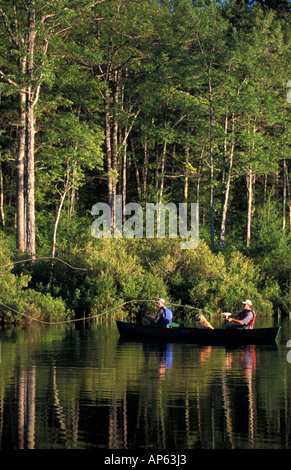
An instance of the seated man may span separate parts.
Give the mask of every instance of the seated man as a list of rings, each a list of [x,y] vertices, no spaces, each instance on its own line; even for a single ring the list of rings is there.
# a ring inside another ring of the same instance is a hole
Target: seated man
[[[225,312],[221,313],[226,317],[227,324],[226,322],[226,328],[232,328],[239,329],[237,328],[248,329],[253,329],[254,324],[256,319],[256,315],[254,311],[251,307],[253,303],[249,300],[246,300],[241,303],[244,305],[244,309],[240,312],[236,314],[233,314],[229,312]]]
[[[157,305],[159,308],[159,310],[155,318],[146,315],[142,320],[143,327],[144,326],[158,326],[160,327],[169,328],[169,324],[170,324],[173,318],[173,315],[172,310],[166,307],[164,299],[160,299],[157,301]]]

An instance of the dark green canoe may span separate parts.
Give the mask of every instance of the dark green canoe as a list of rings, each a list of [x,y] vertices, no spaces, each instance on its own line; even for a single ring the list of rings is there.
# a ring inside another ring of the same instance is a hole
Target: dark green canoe
[[[267,328],[256,328],[251,330],[241,329],[236,330],[228,329],[205,329],[182,327],[164,328],[147,326],[143,326],[139,324],[127,322],[116,321],[117,327],[121,338],[130,339],[139,339],[151,341],[159,340],[188,342],[210,344],[270,344],[275,343],[281,327]]]

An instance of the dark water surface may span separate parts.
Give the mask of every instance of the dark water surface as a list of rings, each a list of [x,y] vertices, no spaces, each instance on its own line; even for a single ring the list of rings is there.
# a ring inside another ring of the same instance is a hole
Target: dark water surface
[[[0,449],[166,449],[291,449],[291,365],[287,360],[287,342],[291,337],[291,321],[284,319],[277,344],[269,346],[242,346],[231,350],[221,346],[200,346],[193,344],[170,344],[158,345],[121,341],[114,323],[85,326],[83,322],[64,325],[44,327],[37,325],[0,330]],[[277,321],[258,321],[258,326],[273,326]]]

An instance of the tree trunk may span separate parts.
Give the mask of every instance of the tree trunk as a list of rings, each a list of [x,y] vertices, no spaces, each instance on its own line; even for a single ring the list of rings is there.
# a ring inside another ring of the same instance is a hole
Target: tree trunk
[[[34,92],[35,90],[32,83],[33,78],[35,38],[36,34],[35,27],[35,17],[34,2],[31,2],[30,8],[28,14],[29,31],[28,34],[28,50],[29,54],[28,61],[28,74],[30,82],[28,89],[27,106],[27,114],[26,112],[27,120],[27,193],[26,197],[27,211],[27,251],[34,255],[36,250],[35,243],[35,184],[34,161],[35,139],[35,118],[34,113],[35,99]]]
[[[283,164],[284,162],[283,173],[283,192],[282,211],[282,227],[283,233],[285,232],[286,224],[286,209],[287,189],[287,166],[286,159],[284,159]]]
[[[121,138],[120,147],[122,158],[122,166],[121,170],[122,178],[122,204],[123,214],[124,214],[125,204],[126,206],[127,192],[127,140],[129,135],[129,131],[127,125],[125,127],[124,134],[124,138],[122,142],[122,136],[120,135]],[[121,110],[123,113],[124,109],[124,93],[125,87],[126,86],[122,85],[121,90]],[[124,215],[123,216],[123,223],[125,223],[126,219],[126,215]],[[127,73],[126,71],[126,75],[127,77]],[[123,153],[122,151],[123,148]]]
[[[63,194],[62,195],[59,191],[60,197],[60,203],[58,209],[54,227],[53,237],[52,250],[51,257],[53,258],[55,257],[56,243],[56,239],[58,226],[62,209],[65,199],[67,193],[70,188],[67,188]]]
[[[247,178],[248,198],[248,206],[247,227],[247,237],[246,244],[247,248],[248,248],[250,244],[251,234],[251,225],[253,210],[253,195],[254,197],[253,187],[255,180],[255,176],[252,169],[252,164],[250,164],[248,170]],[[252,144],[252,148],[250,152],[254,153],[255,144],[253,140]],[[255,134],[256,130],[256,121],[254,124],[253,130],[253,134]]]
[[[252,216],[253,190],[253,186],[254,178],[251,164],[248,169],[247,180],[248,197],[248,201],[247,230],[247,239],[246,246],[249,247],[251,238],[251,224]]]
[[[104,93],[105,107],[105,130],[106,152],[107,159],[108,181],[108,198],[110,209],[113,205],[113,188],[112,165],[112,159],[111,136],[111,125],[110,114],[109,93],[106,89]]]
[[[126,204],[127,186],[127,144],[126,142],[123,149],[123,153],[122,172],[122,199],[123,209],[124,209]],[[126,217],[124,214],[124,219],[123,217],[124,222],[126,221]],[[125,129],[125,132],[127,132],[127,129]]]
[[[142,191],[140,177],[139,171],[136,159],[134,143],[132,139],[130,139],[132,152],[132,156],[135,169],[136,181],[138,197],[140,202],[142,198]]]
[[[75,160],[73,168],[72,181],[72,187],[70,201],[68,219],[68,221],[70,221],[75,211],[76,202],[78,199],[78,193],[76,187],[75,181],[76,181],[78,174],[77,163]]]
[[[222,179],[222,207],[224,206],[225,190],[226,170],[226,161],[227,147],[227,143],[228,123],[228,117],[227,112],[225,116],[224,136],[223,156],[223,160]]]
[[[119,133],[118,117],[119,94],[120,87],[119,84],[119,75],[116,71],[115,75],[115,79],[114,86],[115,87],[114,94],[114,117],[112,133],[113,153],[112,152],[113,158],[112,162],[113,170],[117,171],[118,167],[118,156],[119,158],[118,151],[118,131]]]
[[[264,178],[264,202],[268,201],[267,200],[267,193],[268,179],[268,175],[266,174]]]
[[[16,234],[17,249],[23,252],[26,250],[26,233],[25,226],[26,228],[25,203],[25,155],[26,133],[26,92],[22,91],[19,98],[20,104],[19,115],[20,119],[20,123],[18,131],[17,167],[17,225],[17,236]],[[22,75],[26,73],[26,57],[20,61],[21,63],[20,67]]]
[[[117,192],[117,176],[119,173],[118,168],[119,170],[119,159],[118,136],[119,131],[118,116],[118,108],[120,87],[119,84],[119,72],[115,72],[114,93],[114,117],[112,129],[112,167],[113,171],[112,192],[112,197],[116,196]],[[114,217],[115,208],[113,203],[111,206],[112,228],[114,229]]]
[[[73,168],[72,183],[72,187],[70,201],[68,215],[68,222],[70,221],[75,211],[76,202],[78,198],[78,193],[75,182],[76,181],[78,176],[77,161],[74,161]],[[81,105],[79,104],[77,112],[78,121],[80,121],[80,119]],[[76,144],[74,148],[76,152],[78,148]]]
[[[5,226],[5,222],[4,205],[4,194],[3,181],[2,164],[0,160],[0,209],[1,223],[3,228]]]
[[[289,215],[289,231],[291,234],[291,196],[290,191],[289,178],[288,171],[288,167],[287,165],[286,177],[287,195],[288,199]]]
[[[221,223],[220,237],[219,244],[221,249],[224,250],[225,246],[226,221],[227,215],[228,205],[230,190],[230,186],[232,174],[233,159],[235,142],[234,141],[234,112],[232,115],[232,140],[229,158],[229,165],[227,179],[225,188],[225,192],[223,196],[222,222]],[[223,184],[225,185],[225,181]]]
[[[26,198],[27,212],[27,249],[31,254],[35,254],[35,185],[34,162],[34,139],[35,135],[34,122],[34,112],[33,108],[30,103],[27,110],[27,194]]]
[[[202,163],[204,152],[204,145],[203,145],[198,161],[198,176],[197,180],[196,197],[196,202],[199,206],[200,202],[200,189],[201,177],[202,167]]]
[[[164,187],[164,180],[165,164],[166,156],[167,144],[168,143],[164,142],[162,155],[161,166],[161,179],[159,193],[158,198],[158,202],[162,202],[163,193]]]
[[[186,152],[186,167],[184,185],[184,198],[187,202],[188,199],[189,193],[189,172],[188,168],[189,158],[189,146],[187,145],[185,150]]]
[[[144,203],[147,199],[147,182],[148,168],[149,156],[148,149],[148,145],[147,136],[145,136],[144,151],[144,163],[142,175],[143,177],[143,197]]]
[[[159,151],[160,150],[156,149],[155,173],[155,192],[158,197],[159,180],[159,175],[160,157]]]
[[[214,160],[213,156],[214,144],[214,134],[213,136],[214,128],[213,110],[212,97],[211,71],[209,69],[209,95],[210,117],[210,140],[209,144],[210,150],[210,221],[211,243],[211,248],[213,252],[215,251],[214,230]]]

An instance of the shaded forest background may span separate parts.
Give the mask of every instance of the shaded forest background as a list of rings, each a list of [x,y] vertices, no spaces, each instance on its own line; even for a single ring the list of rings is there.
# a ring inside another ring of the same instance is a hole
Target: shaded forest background
[[[122,313],[122,304],[128,301],[126,313],[139,314],[140,304],[133,299],[145,300],[166,297],[167,301],[192,307],[175,310],[183,317],[200,309],[210,314],[238,308],[243,297],[251,298],[259,315],[289,314],[291,301],[290,286],[291,251],[290,140],[291,73],[290,68],[290,1],[94,0],[0,1],[0,82],[1,86],[0,145],[0,211],[2,230],[0,241],[1,276],[0,295],[1,316],[5,320],[20,320],[23,316],[46,320],[97,315],[109,310],[109,316]],[[114,195],[122,195],[124,205],[128,202],[199,203],[200,243],[196,250],[181,250],[178,239],[93,239],[90,231],[94,218],[90,210],[96,202],[106,202],[113,208]],[[143,312],[152,308],[150,303],[144,302]]]

